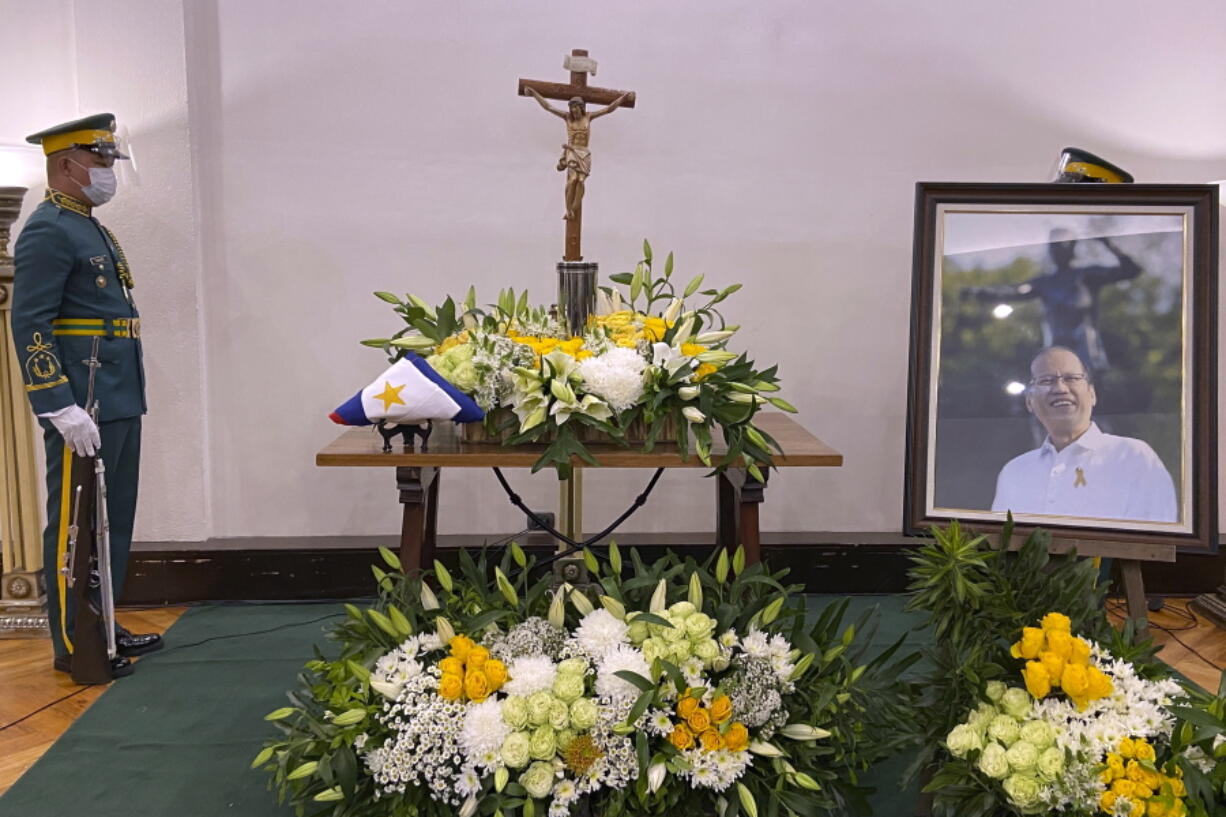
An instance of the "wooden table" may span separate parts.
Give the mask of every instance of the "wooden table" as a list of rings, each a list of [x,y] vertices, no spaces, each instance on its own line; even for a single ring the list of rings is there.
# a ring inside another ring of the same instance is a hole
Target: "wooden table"
[[[425,451],[382,451],[382,438],[371,428],[349,428],[316,455],[317,467],[394,467],[400,504],[404,505],[399,554],[405,570],[431,566],[435,552],[440,471],[444,468],[531,468],[545,448],[540,445],[505,447],[499,444],[462,442],[453,423],[437,423]],[[742,469],[729,469],[714,480],[717,492],[716,545],[732,548],[743,544],[748,562],[760,561],[759,505],[764,501],[765,486]],[[764,411],[755,417],[755,424],[778,441],[785,454],[774,457],[776,467],[840,467],[843,463],[842,455],[804,429],[787,414]],[[673,443],[659,443],[651,454],[606,443],[587,446],[603,468],[684,468],[710,470],[693,455],[683,462]],[[718,459],[726,449],[716,444],[711,458]],[[576,459],[575,468],[592,467]]]

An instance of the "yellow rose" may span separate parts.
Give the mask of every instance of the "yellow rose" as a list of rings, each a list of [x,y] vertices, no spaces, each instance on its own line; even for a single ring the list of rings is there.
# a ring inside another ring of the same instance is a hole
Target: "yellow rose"
[[[694,744],[694,736],[684,724],[678,724],[668,736],[669,742],[678,749],[683,751],[691,748]]]
[[[696,734],[700,734],[710,728],[711,724],[711,720],[709,712],[703,708],[697,708],[685,719],[691,730]]]
[[[732,714],[732,704],[730,698],[726,695],[720,695],[713,700],[710,709],[711,718],[715,723],[720,724],[728,720]]]
[[[1173,812],[1169,809],[1159,800],[1154,799],[1147,804],[1146,817],[1170,817]]]
[[[1101,809],[1109,814],[1114,813],[1114,807],[1119,795],[1107,790],[1100,798],[1099,803]]]
[[[1088,667],[1088,697],[1093,700],[1109,696],[1113,691],[1113,684],[1110,678],[1096,667]],[[1136,746],[1136,756],[1140,759],[1148,759],[1152,761],[1153,758],[1146,758],[1141,755],[1141,746],[1145,746],[1152,756],[1154,750],[1146,744]]]
[[[1024,627],[1020,641],[1013,645],[1011,652],[1014,658],[1036,659],[1042,650],[1044,643],[1044,633],[1040,628]]]
[[[478,702],[483,701],[489,694],[489,684],[486,675],[481,670],[469,670],[464,679],[464,689],[469,699]]]
[[[1116,780],[1112,783],[1111,790],[1121,797],[1132,797],[1135,790],[1135,784],[1126,778],[1121,778]]]
[[[1123,777],[1125,773],[1123,760],[1119,754],[1109,753],[1107,759],[1107,770],[1111,775],[1110,779],[1106,780],[1108,783],[1117,778]]]
[[[749,734],[747,729],[741,722],[733,722],[724,736],[725,745],[728,750],[733,751],[744,751],[749,746]]]
[[[1082,639],[1072,638],[1070,647],[1071,651],[1069,656],[1066,660],[1070,663],[1079,664],[1085,666],[1089,666],[1090,654],[1090,645]]]
[[[1088,697],[1089,683],[1087,668],[1077,664],[1069,664],[1065,669],[1062,679],[1062,687],[1069,696],[1075,699],[1084,699]],[[1131,752],[1125,750],[1122,743],[1120,753],[1125,757],[1131,757]]]
[[[1050,612],[1043,617],[1040,623],[1043,630],[1056,630],[1068,632],[1071,630],[1071,622],[1068,616],[1062,614],[1057,612]]]
[[[1122,758],[1126,759],[1135,757],[1135,749],[1133,739],[1124,736],[1119,743],[1119,754]]]
[[[462,677],[456,674],[447,673],[443,675],[440,681],[439,692],[440,697],[452,701],[458,700],[462,696],[464,684]]]
[[[1149,743],[1142,739],[1137,739],[1133,741],[1134,749],[1134,755],[1138,761],[1147,761],[1151,763],[1156,762],[1156,753],[1153,747]]]
[[[473,641],[466,636],[458,635],[453,637],[449,643],[451,654],[462,662],[466,661],[468,655],[475,645]]]
[[[1051,692],[1051,680],[1047,670],[1042,663],[1035,661],[1028,661],[1022,673],[1027,689],[1034,698],[1041,699]]]
[[[682,698],[677,707],[678,715],[683,719],[688,719],[690,715],[694,713],[700,706],[700,701],[693,697],[687,696]]]
[[[702,732],[700,736],[701,743],[704,750],[709,752],[718,750],[724,748],[725,744],[724,738],[714,729],[709,729]]]
[[[1047,650],[1040,653],[1039,660],[1047,671],[1051,686],[1055,687],[1059,687],[1065,664],[1064,658],[1051,651]]]
[[[495,659],[490,659],[483,665],[482,669],[487,678],[491,690],[498,690],[508,679],[508,674],[506,666],[502,661]]]
[[[1129,813],[1129,817],[1145,817],[1146,807],[1146,803],[1143,801],[1134,799]]]
[[[1176,778],[1166,777],[1165,779],[1171,786],[1172,794],[1177,797],[1184,797],[1187,793],[1185,785],[1181,779]]]
[[[439,669],[445,674],[451,674],[462,675],[464,671],[464,666],[462,661],[457,658],[450,656],[443,659],[439,662]]]
[[[468,669],[480,669],[488,661],[490,656],[487,648],[480,646],[475,646],[469,651],[466,661]]]
[[[1070,660],[1072,645],[1072,637],[1068,632],[1057,630],[1054,630],[1045,632],[1046,638],[1046,649],[1059,656],[1067,662]]]

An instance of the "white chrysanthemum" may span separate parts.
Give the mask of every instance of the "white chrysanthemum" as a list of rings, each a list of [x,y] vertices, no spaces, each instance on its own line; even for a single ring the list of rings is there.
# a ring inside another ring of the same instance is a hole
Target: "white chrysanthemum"
[[[470,767],[466,767],[461,770],[456,782],[456,788],[459,793],[466,796],[475,795],[481,792],[481,779],[474,768]]]
[[[607,652],[599,663],[596,684],[596,690],[599,695],[619,699],[638,697],[640,691],[635,685],[615,675],[619,671],[630,671],[649,678],[650,669],[641,651],[623,644],[615,647]]]
[[[490,764],[492,760],[496,766],[500,749],[507,736],[513,731],[511,726],[503,720],[500,702],[491,696],[480,703],[470,706],[465,714],[463,726],[459,738],[459,742],[465,753],[469,766],[480,766],[489,771],[494,771]]]
[[[575,632],[574,637],[577,644],[588,656],[598,660],[611,649],[621,644],[629,644],[628,629],[626,624],[615,617],[606,609],[595,609],[583,618]]]
[[[613,347],[604,353],[582,361],[579,366],[579,372],[583,379],[587,391],[604,399],[615,412],[622,412],[636,404],[643,394],[643,371],[647,363],[633,348]]]
[[[528,696],[535,692],[551,689],[557,674],[556,664],[546,656],[526,656],[514,659],[508,668],[508,680],[501,689],[508,695]]]
[[[767,634],[761,631],[752,628],[748,635],[740,640],[740,647],[743,652],[750,656],[771,659],[771,650],[769,640]]]

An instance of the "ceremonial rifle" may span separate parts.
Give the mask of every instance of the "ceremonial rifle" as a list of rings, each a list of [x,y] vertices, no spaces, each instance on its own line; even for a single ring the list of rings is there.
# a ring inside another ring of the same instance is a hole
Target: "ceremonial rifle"
[[[110,662],[117,656],[115,640],[114,598],[110,566],[110,542],[106,498],[105,467],[99,450],[94,457],[72,456],[71,461],[72,511],[66,563],[62,568],[75,605],[75,618],[72,629],[71,676],[79,684],[109,683],[113,678]],[[100,338],[94,337],[90,360],[82,361],[90,368],[86,408],[96,426],[99,418],[99,406],[94,394],[96,370],[102,365],[98,356]]]

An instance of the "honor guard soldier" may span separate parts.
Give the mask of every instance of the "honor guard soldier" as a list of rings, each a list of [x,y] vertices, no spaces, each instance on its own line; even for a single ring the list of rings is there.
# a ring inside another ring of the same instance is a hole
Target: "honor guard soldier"
[[[45,199],[31,215],[16,243],[12,328],[28,398],[44,430],[48,495],[44,550],[49,616],[57,671],[70,670],[74,611],[63,571],[70,524],[70,479],[72,456],[101,456],[106,468],[113,590],[117,598],[126,575],[137,495],[142,415],[147,412],[139,317],[132,295],[134,282],[124,253],[114,235],[94,217],[94,209],[112,199],[117,187],[114,162],[128,158],[116,143],[114,115],[99,114],[54,127],[26,137],[29,142],[43,146],[48,183]],[[131,673],[130,657],[160,649],[161,636],[134,634],[117,627],[117,656],[112,663],[113,677]],[[98,406],[98,424],[84,410],[93,362],[95,371],[94,393]],[[90,361],[94,338],[100,339],[98,361]]]

